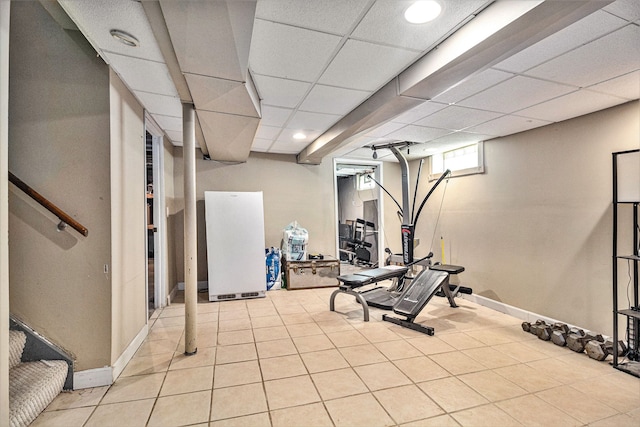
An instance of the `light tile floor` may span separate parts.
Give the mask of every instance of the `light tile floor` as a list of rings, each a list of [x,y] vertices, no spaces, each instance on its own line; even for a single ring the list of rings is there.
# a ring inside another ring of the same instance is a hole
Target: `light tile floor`
[[[436,336],[427,336],[381,320],[382,310],[371,309],[371,322],[363,322],[361,308],[350,295],[338,295],[335,313],[328,310],[329,296],[333,288],[324,289],[268,292],[267,298],[209,303],[203,293],[198,308],[198,353],[193,356],[184,356],[184,305],[178,302],[153,314],[149,335],[113,386],[62,393],[32,425],[36,426],[296,426],[581,426],[640,426],[640,379],[611,368],[607,362],[599,362],[523,332],[518,319],[458,298],[459,308],[451,309],[443,298],[434,298],[417,320],[436,329]]]

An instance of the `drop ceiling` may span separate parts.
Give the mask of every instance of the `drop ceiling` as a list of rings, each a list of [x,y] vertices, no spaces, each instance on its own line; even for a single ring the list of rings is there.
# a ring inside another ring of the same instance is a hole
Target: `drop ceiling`
[[[505,40],[503,52],[495,41],[490,49],[477,46],[467,54],[464,67],[457,65],[452,41],[484,19],[492,24],[490,13],[509,2],[480,0],[439,0],[444,10],[439,18],[425,25],[408,24],[402,14],[413,1],[387,0],[295,0],[207,1],[57,0],[68,16],[110,66],[116,71],[174,145],[182,146],[181,102],[194,103],[198,121],[197,140],[203,152],[215,161],[244,162],[251,151],[297,155],[317,163],[328,157],[372,158],[368,145],[403,140],[420,143],[411,149],[413,158],[465,144],[516,133],[640,99],[640,3],[636,0],[564,1],[564,15],[552,22],[567,22],[560,28],[527,26],[528,10],[520,17],[521,40]],[[450,62],[442,70],[437,93],[427,93],[432,81],[428,76],[408,91],[401,79],[437,55]],[[116,28],[131,33],[141,42],[131,49],[110,37],[109,30]],[[380,158],[394,162],[394,156],[380,152]],[[592,9],[571,12],[589,2]],[[299,131],[306,135],[303,140],[293,138]],[[491,49],[493,57],[479,59]],[[510,2],[529,5],[542,2]]]

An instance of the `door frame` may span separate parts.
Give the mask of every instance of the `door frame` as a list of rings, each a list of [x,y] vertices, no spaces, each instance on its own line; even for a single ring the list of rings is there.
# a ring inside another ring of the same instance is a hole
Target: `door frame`
[[[152,135],[153,179],[153,225],[157,230],[154,234],[154,306],[157,309],[167,306],[167,279],[168,275],[167,254],[166,210],[164,172],[164,133],[151,116],[145,110],[145,131]],[[147,279],[145,282],[146,291],[148,294],[148,269],[146,269]],[[148,247],[146,251],[148,258]]]
[[[340,258],[339,220],[339,207],[337,166],[341,164],[366,165],[375,166],[375,170],[374,177],[376,181],[382,183],[383,181],[382,161],[374,160],[353,159],[343,158],[333,158],[333,175],[334,197],[334,206],[335,244],[335,251],[338,261]],[[378,264],[385,259],[384,248],[384,242],[381,242],[382,230],[384,230],[384,200],[380,186],[376,185],[375,188],[378,205],[377,232]]]

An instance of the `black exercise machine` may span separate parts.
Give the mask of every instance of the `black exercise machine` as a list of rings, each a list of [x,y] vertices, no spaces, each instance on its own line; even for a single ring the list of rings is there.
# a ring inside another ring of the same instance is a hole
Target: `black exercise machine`
[[[408,282],[399,296],[395,298],[395,303],[391,309],[394,313],[406,317],[404,319],[383,315],[382,319],[429,335],[434,335],[434,328],[414,323],[414,320],[434,295],[441,294],[447,298],[451,307],[457,308],[454,298],[458,293],[472,294],[472,290],[466,287],[451,285],[449,281],[450,274],[458,274],[464,271],[464,267],[452,265],[437,264],[419,272],[415,278]],[[395,266],[391,265],[347,275],[339,276],[340,286],[330,295],[330,311],[335,311],[335,299],[338,294],[343,293],[354,296],[361,305],[363,310],[364,321],[369,321],[369,303],[366,299],[366,291],[360,292],[355,289],[386,280],[395,279],[401,280],[409,270],[409,266]]]
[[[433,296],[437,294],[447,297],[452,308],[456,306],[454,298],[457,293],[473,293],[470,288],[449,285],[449,274],[458,274],[464,271],[464,267],[449,265],[430,265],[431,253],[425,257],[415,261],[413,257],[415,225],[426,202],[440,183],[450,174],[449,170],[445,171],[428,192],[416,213],[415,208],[416,197],[422,164],[420,163],[413,202],[413,213],[409,212],[409,192],[408,163],[397,147],[410,145],[410,143],[404,142],[371,147],[375,150],[383,148],[389,148],[400,162],[402,177],[403,206],[379,183],[372,178],[393,200],[399,208],[398,214],[402,217],[402,258],[403,266],[391,265],[337,277],[340,283],[338,289],[333,292],[330,298],[330,310],[335,311],[335,298],[340,292],[354,296],[363,308],[364,320],[369,321],[368,305],[386,310],[393,310],[396,314],[406,317],[404,319],[383,315],[383,320],[431,335],[435,334],[433,328],[414,323],[416,317]],[[360,291],[354,289],[391,279],[395,282],[395,288],[391,289],[383,287]],[[414,278],[408,274],[416,263],[424,267]]]
[[[357,218],[352,224],[340,224],[340,259],[354,265],[363,265],[373,267],[378,263],[371,263],[371,253],[368,248],[373,246],[371,242],[367,242],[366,238],[370,236],[375,230],[375,224],[363,219]]]

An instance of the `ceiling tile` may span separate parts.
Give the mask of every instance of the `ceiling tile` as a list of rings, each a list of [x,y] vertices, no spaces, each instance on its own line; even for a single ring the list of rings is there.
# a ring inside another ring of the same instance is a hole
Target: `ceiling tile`
[[[176,96],[172,96],[160,95],[153,93],[137,91],[133,91],[135,95],[150,113],[163,115],[167,116],[182,117],[182,105],[179,98]]]
[[[321,85],[315,85],[302,104],[300,105],[299,109],[305,111],[333,114],[338,114],[342,115],[346,114],[370,96],[371,92],[339,88]]]
[[[522,72],[533,67],[591,41],[623,26],[627,22],[604,11],[598,11],[550,36],[494,66],[499,69],[516,72]]]
[[[640,19],[640,3],[636,0],[616,0],[616,1],[606,6],[603,10],[625,19],[630,22]]]
[[[365,136],[359,136],[349,140],[349,142],[345,144],[340,146],[332,155],[334,157],[344,156],[348,154],[350,158],[351,157],[350,153],[359,148],[364,147],[363,149],[366,154],[366,159],[372,159],[373,152],[370,147],[372,144],[381,143],[388,143],[393,142],[396,140],[376,138]]]
[[[587,90],[580,90],[520,111],[517,113],[528,117],[557,122],[621,104],[629,100]]]
[[[177,92],[165,64],[161,62],[157,62],[109,53],[105,54],[112,67],[121,77],[129,88],[133,90],[142,91],[164,95],[173,96],[177,96]]]
[[[272,145],[273,141],[259,138],[254,138],[253,143],[251,149],[251,151],[264,152],[268,152],[270,146]]]
[[[444,108],[447,107],[447,104],[437,102],[427,101],[415,107],[400,115],[393,119],[393,122],[408,124],[411,124],[418,120],[419,120]]]
[[[180,146],[182,146],[183,141],[183,136],[182,131],[176,131],[164,129],[165,132],[171,141],[173,145]]]
[[[346,35],[355,24],[368,5],[369,0],[352,0],[346,1],[324,0],[261,0],[257,2],[256,17],[262,19],[311,29],[335,34]]]
[[[455,132],[433,140],[427,143],[431,148],[446,149],[448,150],[478,142],[488,140],[494,137],[490,135],[468,132]]]
[[[590,90],[592,90],[631,100],[640,98],[640,71],[635,71],[624,75],[589,87]]]
[[[299,104],[311,86],[309,83],[266,76],[255,74],[253,77],[256,87],[260,95],[263,104],[282,107],[293,108]]]
[[[439,143],[435,140],[430,142],[416,144],[411,146],[408,152],[405,151],[403,154],[407,160],[411,160],[424,158],[434,154],[444,152],[447,148],[446,144]]]
[[[372,160],[372,150],[368,148],[357,148],[351,147],[351,148],[341,152],[340,151],[336,152],[338,156],[348,156],[349,159],[353,159]],[[391,161],[391,158],[393,158],[393,154],[387,154],[381,151],[378,155],[377,161],[387,160]]]
[[[339,115],[317,113],[301,111],[297,111],[287,125],[288,129],[304,129],[320,131],[324,131],[330,127],[342,117]]]
[[[375,3],[359,24],[352,34],[353,38],[421,51],[425,51],[450,32],[452,28],[458,25],[479,9],[491,2],[485,1],[459,1],[439,2],[443,7],[442,14],[435,20],[425,24],[418,25],[408,23],[404,18],[404,11],[414,2],[409,0],[398,1],[380,0]]]
[[[522,76],[517,76],[470,97],[460,102],[459,105],[492,111],[505,113],[509,113],[520,110],[539,103],[576,90],[576,88],[555,83]]]
[[[118,54],[160,62],[164,62],[163,56],[158,46],[142,6],[139,2],[133,2],[129,0],[85,0],[81,1],[71,0],[59,0],[59,3],[85,35],[93,42],[94,46],[98,46],[103,50]],[[140,43],[138,47],[131,47],[123,44],[111,36],[110,30],[114,29],[112,23],[117,22],[117,29],[124,31],[134,36]]]
[[[408,125],[388,135],[386,137],[401,141],[418,142],[426,142],[451,133],[450,131],[446,130],[414,125]]]
[[[178,132],[182,132],[182,117],[177,117],[167,116],[156,114],[151,114],[154,119],[163,130],[168,131],[168,130]]]
[[[297,140],[292,137],[301,130],[297,129],[283,129],[279,136],[277,137],[276,142],[288,142],[297,144],[298,146],[302,145],[301,149],[303,148],[317,138],[321,133],[321,131],[306,130],[305,129],[303,133],[307,136],[302,140]]]
[[[289,118],[293,110],[284,108],[268,106],[266,105],[262,107],[262,118],[261,123],[267,126],[283,127]]]
[[[256,132],[255,138],[267,140],[274,141],[281,131],[281,127],[266,126],[261,122]]]
[[[504,136],[543,126],[550,124],[553,122],[512,115],[506,115],[474,127],[467,129],[468,131],[495,136]]]
[[[434,97],[433,100],[443,103],[456,103],[468,97],[508,79],[514,76],[514,74],[492,69],[486,69],[448,90]]]
[[[342,37],[266,21],[257,18],[254,24],[254,30],[249,60],[251,70],[256,73],[270,76],[311,82],[315,81],[332,57]]]
[[[414,123],[418,125],[453,130],[460,130],[497,118],[503,114],[458,106],[450,106]]]
[[[527,71],[528,75],[555,81],[580,87],[586,87],[630,72],[640,68],[640,27],[631,24],[617,31],[578,48],[568,53]]]
[[[280,141],[275,141],[269,150],[270,153],[287,154],[298,154],[308,143],[299,143]]]
[[[356,40],[348,40],[343,46],[321,77],[317,82],[324,84],[362,90],[373,91],[378,89],[385,84],[414,61],[418,55],[415,51],[384,46]]]
[[[381,125],[367,132],[365,136],[374,138],[378,138],[385,137],[390,134],[404,127],[407,124],[393,121],[395,122],[388,122]]]
[[[236,114],[254,117],[259,117],[254,104],[244,84],[240,82],[212,77],[185,73],[184,75],[193,98],[196,109],[203,110],[222,112],[230,114]]]

